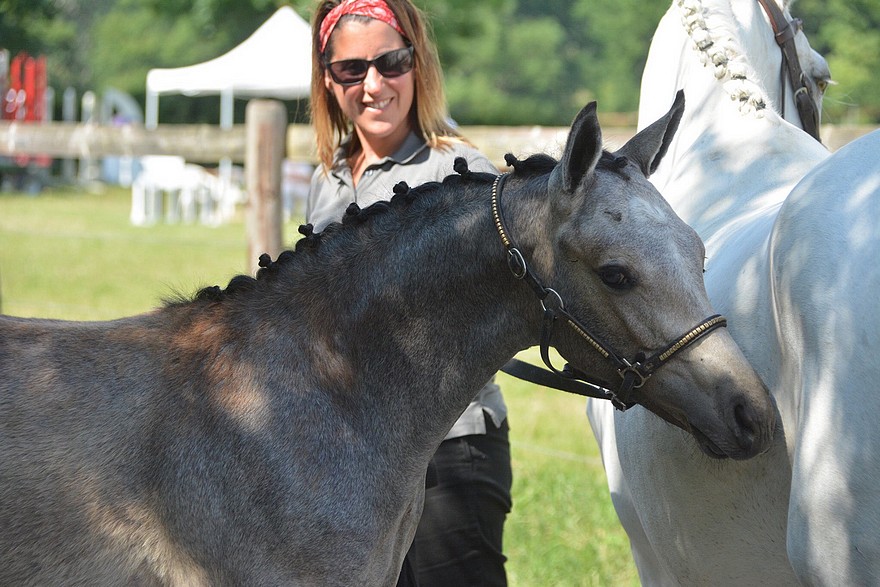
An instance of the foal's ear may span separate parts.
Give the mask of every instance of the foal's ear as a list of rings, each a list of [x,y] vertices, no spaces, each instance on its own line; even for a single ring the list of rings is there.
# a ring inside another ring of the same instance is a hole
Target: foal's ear
[[[602,137],[596,113],[596,102],[591,102],[580,111],[573,122],[562,157],[552,172],[549,181],[549,188],[554,191],[560,190],[569,193],[573,193],[585,176],[593,171],[602,153]]]
[[[669,111],[661,118],[642,130],[623,146],[615,155],[624,157],[638,164],[644,175],[648,177],[654,172],[665,154],[681,120],[684,109],[684,90],[679,90]]]

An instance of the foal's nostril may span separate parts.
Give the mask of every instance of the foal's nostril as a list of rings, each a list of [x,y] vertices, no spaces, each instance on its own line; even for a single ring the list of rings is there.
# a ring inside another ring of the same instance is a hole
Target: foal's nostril
[[[737,404],[734,408],[734,414],[738,435],[743,441],[750,444],[754,441],[756,434],[756,427],[752,412],[745,404]]]

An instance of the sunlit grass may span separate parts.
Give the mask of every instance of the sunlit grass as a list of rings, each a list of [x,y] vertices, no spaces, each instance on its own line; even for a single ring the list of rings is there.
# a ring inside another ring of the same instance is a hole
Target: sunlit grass
[[[245,228],[241,218],[220,227],[181,224],[134,227],[129,224],[129,191],[111,188],[99,193],[52,191],[36,197],[0,193],[0,301],[3,313],[21,316],[83,320],[104,320],[143,312],[160,305],[163,299],[179,294],[190,295],[203,285],[224,285],[232,276],[245,272],[248,265]],[[584,412],[584,401],[577,397],[536,387],[501,374],[497,376],[509,405],[514,478],[513,509],[506,527],[505,542],[510,582],[513,587],[638,585],[627,540],[610,503],[601,461]],[[285,243],[294,242],[297,220],[285,226]]]
[[[216,228],[195,224],[158,224],[148,227],[134,227],[129,222],[129,191],[109,188],[99,193],[52,191],[36,197],[0,194],[0,289],[3,313],[14,315],[84,320],[107,319],[143,312],[161,304],[163,299],[179,294],[189,295],[205,285],[224,285],[232,276],[245,272],[248,266],[246,233],[242,219]],[[295,227],[291,224],[285,231],[287,242],[292,242]]]

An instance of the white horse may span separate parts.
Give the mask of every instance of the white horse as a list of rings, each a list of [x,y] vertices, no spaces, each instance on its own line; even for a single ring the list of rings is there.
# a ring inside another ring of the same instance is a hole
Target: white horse
[[[780,86],[781,55],[762,9],[755,0],[675,0],[656,31],[643,77],[639,123],[667,107],[676,89],[684,88],[688,103],[679,131],[652,180],[686,222],[694,226],[707,245],[706,283],[712,305],[729,317],[731,334],[769,387],[778,407],[780,427],[769,451],[751,461],[713,460],[698,450],[690,437],[640,409],[616,412],[604,402],[589,401],[587,411],[602,452],[613,502],[628,534],[642,583],[649,585],[868,585],[880,582],[880,472],[880,394],[873,388],[880,374],[880,265],[877,261],[880,244],[880,133],[869,134],[831,155],[819,143],[778,114],[797,124],[792,89]],[[803,33],[795,35],[802,67],[823,89],[829,75],[823,59],[810,49]]]

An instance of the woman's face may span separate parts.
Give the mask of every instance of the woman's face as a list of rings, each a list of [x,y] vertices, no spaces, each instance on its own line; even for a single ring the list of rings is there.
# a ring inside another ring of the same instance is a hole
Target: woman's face
[[[413,71],[393,78],[385,78],[371,65],[363,82],[357,85],[345,86],[335,83],[326,70],[324,76],[325,85],[333,94],[343,112],[354,124],[362,145],[368,145],[375,150],[389,154],[398,148],[409,134],[411,125],[409,115],[414,99],[415,88]],[[389,25],[379,20],[370,19],[366,22],[348,20],[339,23],[332,33],[330,62],[351,59],[364,59],[371,60],[389,51],[406,47],[403,37]]]

